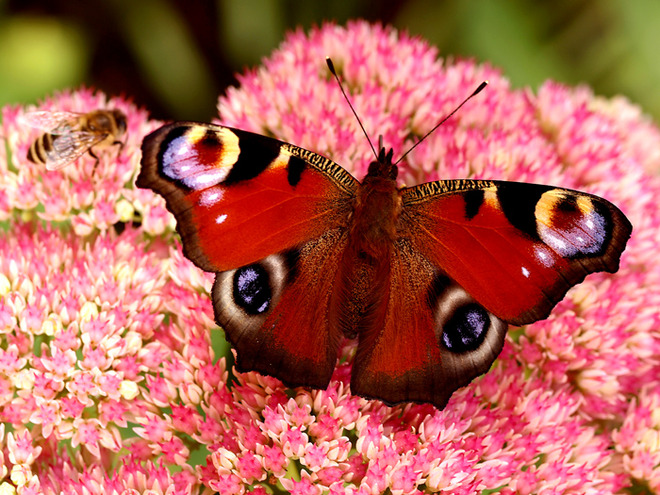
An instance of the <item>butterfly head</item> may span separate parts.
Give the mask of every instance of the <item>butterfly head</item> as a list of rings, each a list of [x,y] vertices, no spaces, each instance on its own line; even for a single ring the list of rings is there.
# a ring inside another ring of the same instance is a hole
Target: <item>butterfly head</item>
[[[370,163],[366,177],[374,178],[378,178],[390,180],[396,180],[398,173],[398,167],[392,163],[393,149],[391,148],[387,152],[385,148],[381,145],[377,160]]]

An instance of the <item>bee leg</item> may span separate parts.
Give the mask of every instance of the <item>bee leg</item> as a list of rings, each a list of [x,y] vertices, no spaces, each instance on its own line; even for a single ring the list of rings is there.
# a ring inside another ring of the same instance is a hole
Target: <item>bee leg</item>
[[[90,156],[92,156],[95,160],[95,161],[92,174],[93,173],[94,174],[99,163],[99,158],[94,152],[92,148],[90,148],[89,151]]]

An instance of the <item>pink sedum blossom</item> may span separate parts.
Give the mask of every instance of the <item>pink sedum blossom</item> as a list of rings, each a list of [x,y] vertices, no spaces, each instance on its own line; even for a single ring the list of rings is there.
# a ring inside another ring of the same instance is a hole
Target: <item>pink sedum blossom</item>
[[[407,185],[443,178],[489,178],[546,183],[588,191],[610,199],[628,215],[635,228],[616,275],[596,274],[569,292],[547,320],[510,331],[502,353],[489,372],[454,394],[444,411],[415,403],[391,407],[351,395],[349,386],[354,344],[347,344],[327,390],[287,389],[275,378],[230,370],[210,342],[217,336],[208,292],[213,279],[184,258],[172,219],[159,196],[134,187],[143,136],[160,125],[129,102],[84,89],[60,93],[42,103],[38,109],[86,112],[99,108],[118,108],[128,116],[128,131],[124,148],[103,150],[96,171],[89,155],[53,172],[24,158],[38,132],[20,126],[20,116],[33,108],[4,107],[1,133],[8,145],[0,147],[0,217],[7,226],[0,238],[0,486],[6,493],[87,494],[158,493],[418,494],[428,493],[611,494],[633,487],[660,494],[660,266],[657,262],[660,222],[659,195],[660,131],[623,97],[607,100],[593,95],[587,87],[571,88],[550,81],[537,90],[513,89],[497,69],[467,60],[445,62],[425,42],[387,28],[356,22],[344,27],[329,24],[308,33],[296,32],[259,68],[240,77],[240,85],[219,100],[219,119],[224,124],[271,135],[329,156],[361,179],[372,157],[370,149],[325,65],[325,56],[331,56],[371,137],[381,134],[399,156],[485,79],[491,85],[412,152],[401,165],[401,178]]]

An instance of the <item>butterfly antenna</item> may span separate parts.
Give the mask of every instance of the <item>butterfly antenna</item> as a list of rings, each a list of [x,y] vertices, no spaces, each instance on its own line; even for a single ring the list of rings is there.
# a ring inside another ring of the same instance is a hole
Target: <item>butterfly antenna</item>
[[[326,57],[326,62],[329,69],[332,74],[335,78],[343,95],[347,102],[355,117],[367,140],[368,141],[376,159],[378,159],[378,155],[358,115],[350,101],[344,89],[341,81],[335,69],[334,65],[332,61],[329,57]]]
[[[474,92],[462,101],[451,113],[446,116],[420,139],[399,158],[395,163],[395,165],[402,161],[408,154],[431,134],[439,127],[457,112],[465,103],[484,89],[488,85],[488,81],[483,81]]]

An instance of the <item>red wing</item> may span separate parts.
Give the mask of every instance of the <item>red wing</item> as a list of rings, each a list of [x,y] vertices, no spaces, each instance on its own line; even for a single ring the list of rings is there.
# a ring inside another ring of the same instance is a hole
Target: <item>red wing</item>
[[[487,370],[501,350],[508,325],[481,307],[471,296],[444,273],[413,249],[407,240],[401,239],[395,244],[390,260],[389,286],[378,303],[384,312],[371,321],[371,325],[360,333],[357,353],[353,363],[351,392],[365,397],[379,399],[391,404],[407,401],[430,402],[442,410],[453,392]]]
[[[252,133],[214,125],[183,122],[164,126],[145,138],[142,147],[142,167],[136,183],[139,187],[150,188],[164,196],[169,210],[175,215],[186,255],[204,270],[218,272],[232,269],[252,263],[319,237],[329,229],[347,226],[353,197],[359,184],[350,174],[333,162],[321,156],[286,143]]]
[[[604,199],[581,192],[545,186],[510,182],[457,180],[429,183],[402,190],[404,204],[399,231],[402,238],[409,239],[414,249],[444,271],[489,311],[509,323],[521,325],[545,318],[571,287],[584,279],[587,274],[598,271],[616,272],[620,257],[633,228],[620,210]]]
[[[228,339],[237,351],[237,368],[241,371],[258,371],[278,378],[290,386],[309,386],[323,389],[327,387],[336,364],[338,349],[343,335],[337,326],[330,323],[330,300],[342,252],[346,244],[346,230],[334,229],[296,249],[269,256],[257,263],[218,274],[213,289],[213,298],[216,321],[224,328]]]

